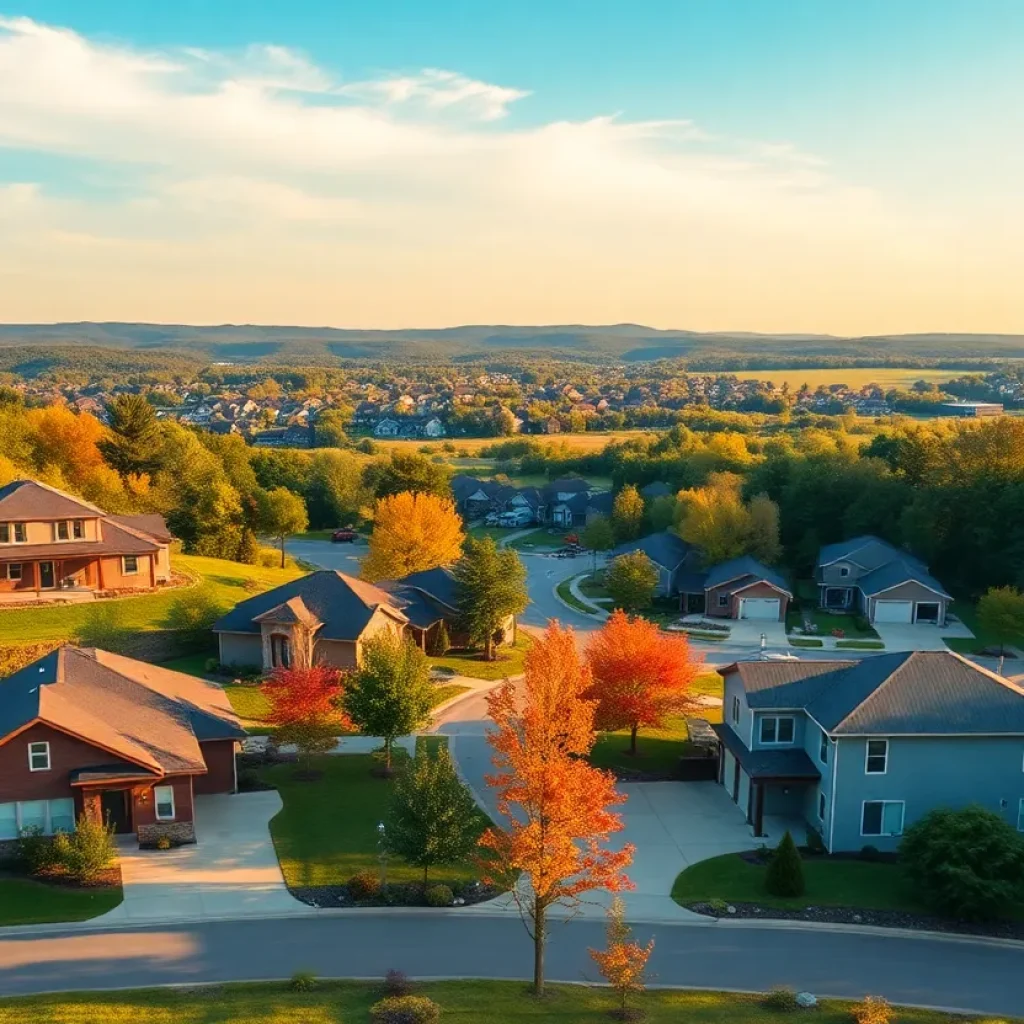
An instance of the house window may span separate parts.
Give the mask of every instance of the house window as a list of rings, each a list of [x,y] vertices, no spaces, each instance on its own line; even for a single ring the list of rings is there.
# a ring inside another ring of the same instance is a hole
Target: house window
[[[33,742],[28,745],[28,758],[30,771],[34,772],[50,770],[51,765],[50,760],[50,746],[48,742]]]
[[[271,637],[271,657],[272,667],[277,668],[287,668],[291,666],[291,656],[290,641],[288,637],[280,634],[273,634]]]
[[[25,543],[27,538],[26,535],[26,528],[24,523],[0,523],[0,544],[19,543]]]
[[[125,555],[122,559],[122,575],[137,575],[139,570],[138,563],[138,557],[134,555]]]
[[[1019,801],[1017,825],[1017,830],[1024,833],[1024,797]],[[2,830],[2,817],[0,817],[0,830]],[[0,807],[0,812],[2,812],[2,807]]]
[[[15,802],[0,804],[0,841],[17,839],[25,829],[37,829],[43,834],[51,835],[57,832],[71,832],[75,830],[74,801],[71,797],[46,801]]]
[[[734,695],[732,701],[732,720],[733,724],[738,724],[740,719],[740,702],[739,697]]]
[[[795,731],[795,721],[793,717],[785,717],[767,716],[760,719],[760,742],[765,745],[776,745],[793,744]]]
[[[819,759],[822,764],[828,764],[829,743],[829,739],[826,733],[823,730],[821,733],[819,751]]]
[[[29,829],[45,834],[47,830],[48,809],[46,800],[22,802],[18,804],[19,820],[19,834]]]
[[[75,815],[74,800],[70,798],[49,800],[49,832],[54,834],[58,832],[64,832],[69,833],[75,831]]]
[[[887,770],[888,740],[867,740],[865,770],[866,774],[885,774]]]
[[[17,839],[19,835],[17,808],[17,803],[0,804],[0,841]]]
[[[157,821],[162,821],[173,820],[175,817],[175,807],[173,786],[156,786],[153,791],[154,795],[155,812]]]
[[[56,535],[56,540],[61,541],[68,541],[70,538],[70,530],[68,521],[59,521],[55,523]]]
[[[861,836],[900,836],[903,832],[905,805],[905,801],[867,801],[863,803]]]
[[[839,577],[848,577],[850,573],[849,567],[845,566],[841,566],[839,569]]]
[[[79,540],[84,538],[84,520],[74,520],[72,523],[72,535],[74,539]]]
[[[729,595],[726,593],[720,593],[717,598],[718,607],[727,607],[729,603]]]
[[[818,812],[818,818],[824,823],[826,811],[826,796],[823,791],[819,791]]]
[[[23,568],[21,563],[9,563],[7,566],[7,579],[14,581],[21,581],[23,574]]]

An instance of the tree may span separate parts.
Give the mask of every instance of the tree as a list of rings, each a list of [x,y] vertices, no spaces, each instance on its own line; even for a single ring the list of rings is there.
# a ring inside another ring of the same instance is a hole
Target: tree
[[[239,543],[239,547],[236,559],[239,563],[254,565],[259,562],[260,548],[254,531],[248,527],[244,527],[242,530]]]
[[[783,898],[797,897],[803,894],[805,887],[802,864],[799,852],[789,831],[787,830],[774,853],[768,867],[765,878],[765,887],[770,894]]]
[[[465,857],[474,849],[481,834],[480,814],[471,796],[456,775],[447,747],[442,745],[433,756],[424,749],[398,777],[385,829],[385,840],[388,850],[423,870],[423,884],[427,885],[429,868],[437,864],[453,863]]]
[[[335,528],[352,523],[361,517],[363,510],[371,504],[372,494],[363,484],[363,460],[350,452],[324,449],[314,453],[309,466],[309,474],[304,491],[306,495],[310,522],[314,528]]]
[[[471,643],[483,647],[486,661],[494,660],[494,638],[508,617],[522,613],[529,601],[526,585],[526,569],[517,552],[511,548],[498,548],[492,538],[485,537],[479,540],[471,538],[466,541],[463,555],[453,567],[461,628],[467,633]]]
[[[746,552],[750,533],[750,515],[743,503],[740,491],[740,478],[731,473],[712,473],[706,486],[681,491],[678,497],[676,530],[682,539],[700,548],[707,564],[713,565],[740,556]]]
[[[646,512],[648,525],[652,531],[657,532],[669,529],[675,523],[677,500],[675,495],[663,495],[654,499],[648,506]]]
[[[518,425],[517,417],[511,410],[503,406],[497,412],[495,416],[495,431],[498,436],[512,436],[516,433]]]
[[[284,487],[277,487],[271,490],[257,492],[258,518],[261,529],[268,534],[277,538],[280,546],[281,568],[285,568],[285,541],[287,536],[305,531],[308,525],[308,518],[305,504],[301,497]]]
[[[525,656],[525,678],[520,690],[509,681],[488,695],[488,708],[495,727],[488,735],[495,771],[486,782],[496,790],[497,807],[504,824],[491,827],[480,840],[485,875],[489,881],[521,879],[511,891],[534,944],[534,992],[543,995],[547,915],[552,905],[578,907],[582,893],[603,889],[615,892],[631,886],[623,871],[633,859],[632,844],[616,852],[606,846],[611,835],[623,829],[621,818],[613,809],[627,799],[615,790],[614,776],[591,766],[586,759],[595,742],[594,723],[595,702],[585,696],[591,685],[590,673],[577,654],[573,632],[553,622]]]
[[[617,556],[605,572],[605,586],[617,606],[628,612],[638,612],[650,606],[659,580],[658,568],[642,550]]]
[[[1024,638],[1024,595],[1014,587],[1005,586],[990,588],[979,600],[977,606],[978,621],[983,631],[997,640],[1002,656],[1006,643]]]
[[[335,747],[337,734],[351,725],[339,708],[344,693],[340,672],[327,666],[306,664],[276,670],[259,688],[270,705],[265,717],[268,724],[275,728],[278,742],[295,744],[307,770],[314,755],[328,753]]]
[[[654,938],[644,947],[632,939],[632,930],[625,920],[624,904],[620,896],[616,895],[608,911],[607,945],[605,950],[588,950],[595,961],[602,976],[611,988],[618,994],[620,1002],[619,1010],[621,1019],[626,1019],[626,1010],[628,995],[643,992],[647,965],[654,948]]]
[[[598,515],[591,519],[586,525],[581,535],[581,542],[584,547],[590,549],[594,555],[594,566],[596,570],[597,553],[610,550],[614,546],[615,536],[611,522],[604,516]]]
[[[644,500],[634,485],[630,484],[622,488],[614,499],[612,509],[612,523],[616,537],[620,542],[634,539],[639,536],[643,528],[645,509]]]
[[[122,476],[136,475],[153,472],[158,466],[161,443],[160,427],[152,404],[142,394],[123,394],[114,398],[106,407],[109,418],[110,436],[99,442],[98,447],[106,462]]]
[[[405,639],[388,630],[364,643],[362,665],[349,676],[343,699],[343,709],[351,720],[364,734],[383,738],[385,769],[390,772],[393,742],[398,737],[410,734],[426,724],[430,716],[434,689],[426,656],[411,639]]]
[[[322,411],[318,414],[314,422],[314,429],[315,447],[320,448],[341,448],[347,441],[345,426],[349,418],[341,409],[330,408]]]
[[[400,577],[455,562],[461,555],[464,538],[463,525],[452,501],[432,494],[405,492],[377,500],[373,514],[374,526],[369,542],[369,552],[362,564],[362,575],[370,581]]]
[[[446,464],[433,462],[425,456],[414,452],[393,451],[387,456],[370,463],[364,470],[364,482],[368,488],[378,499],[407,492],[430,494],[447,499],[451,497],[450,480],[451,471]]]
[[[925,902],[940,914],[970,920],[996,919],[1024,899],[1024,840],[1014,827],[993,811],[975,805],[956,810],[945,808],[933,810],[907,828],[899,848],[899,855],[905,871]]]
[[[753,497],[747,505],[748,519],[748,529],[747,550],[751,555],[770,565],[778,561],[781,554],[780,531],[780,515],[778,505],[765,494],[761,493]]]
[[[451,646],[450,636],[445,620],[441,619],[436,628],[430,636],[428,642],[428,653],[433,657],[442,657],[447,653]]]
[[[692,656],[686,638],[665,633],[654,623],[642,618],[631,618],[621,610],[616,610],[599,631],[593,634],[587,646],[586,656],[593,678],[593,686],[589,696],[597,700],[596,721],[600,729],[614,731],[625,728],[630,730],[630,755],[637,755],[637,731],[642,727],[662,727],[668,715],[680,713],[691,705],[689,690],[700,668],[700,659]]]

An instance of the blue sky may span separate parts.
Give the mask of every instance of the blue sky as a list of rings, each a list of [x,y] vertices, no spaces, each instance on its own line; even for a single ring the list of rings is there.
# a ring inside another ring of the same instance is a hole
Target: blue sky
[[[1024,157],[1024,5],[1017,0],[675,0],[487,3],[427,2],[139,2],[43,0],[0,11],[0,105],[13,98],[21,109],[0,119],[0,184],[17,213],[0,278],[22,293],[9,318],[276,319],[386,326],[505,320],[629,320],[706,329],[820,330],[846,334],[926,329],[1024,331],[1024,314],[1014,292],[1021,273]],[[67,90],[20,96],[25,61],[69,78]],[[185,112],[240,133],[232,160],[223,129],[212,139],[191,130]],[[227,97],[239,82],[260,95],[242,110]],[[120,79],[100,71],[111,52],[124,59]],[[292,137],[282,123],[289,111],[309,127]],[[316,118],[339,103],[345,118]],[[260,240],[277,253],[252,254]]]

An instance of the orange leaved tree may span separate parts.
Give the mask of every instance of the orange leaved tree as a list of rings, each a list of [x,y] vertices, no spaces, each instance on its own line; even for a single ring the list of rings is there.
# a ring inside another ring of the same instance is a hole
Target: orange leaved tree
[[[631,618],[623,611],[617,609],[588,643],[586,655],[593,678],[593,685],[588,695],[597,702],[596,721],[601,729],[613,731],[628,728],[631,734],[629,754],[636,755],[638,728],[663,726],[667,715],[682,712],[690,705],[689,689],[701,666],[701,659],[691,651],[686,638],[664,633],[657,625],[641,617]]]
[[[483,872],[490,881],[513,881],[512,892],[534,944],[534,991],[543,995],[547,912],[554,904],[577,908],[583,893],[599,889],[618,891],[632,886],[623,872],[634,856],[631,844],[616,852],[607,848],[608,837],[622,828],[621,816],[612,810],[626,798],[615,790],[613,775],[592,767],[586,759],[595,741],[594,722],[595,702],[585,696],[591,685],[590,672],[578,657],[573,632],[553,622],[527,655],[521,693],[508,681],[488,697],[488,708],[496,728],[489,735],[496,772],[486,780],[496,791],[497,807],[506,824],[490,828],[481,839]]]
[[[340,701],[343,691],[339,670],[320,665],[277,669],[263,684],[261,690],[269,705],[266,717],[267,724],[275,728],[277,741],[281,743],[294,743],[307,771],[313,755],[329,752],[334,747],[337,735],[351,724],[340,709]]]
[[[626,1020],[627,1000],[630,994],[643,992],[645,985],[647,964],[654,948],[653,937],[644,947],[632,938],[632,930],[625,920],[624,904],[619,896],[615,896],[608,912],[607,945],[605,950],[590,950],[590,955],[595,961],[602,976],[619,997],[620,1003],[618,1017]]]

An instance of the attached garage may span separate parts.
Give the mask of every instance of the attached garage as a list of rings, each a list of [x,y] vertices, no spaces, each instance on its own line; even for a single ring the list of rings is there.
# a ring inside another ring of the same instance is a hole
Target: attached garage
[[[886,600],[875,600],[873,621],[885,623],[902,623],[909,624],[914,621],[914,603],[910,601]]]
[[[780,598],[741,598],[739,604],[739,619],[779,621],[781,617]]]

